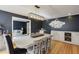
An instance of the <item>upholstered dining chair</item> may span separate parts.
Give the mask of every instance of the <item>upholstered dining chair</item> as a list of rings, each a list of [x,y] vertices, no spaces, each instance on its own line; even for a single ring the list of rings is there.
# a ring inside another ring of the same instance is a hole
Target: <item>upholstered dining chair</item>
[[[11,36],[7,35],[5,35],[5,37],[8,49],[10,54],[26,54],[27,53],[27,49],[23,48],[14,48],[13,45]]]

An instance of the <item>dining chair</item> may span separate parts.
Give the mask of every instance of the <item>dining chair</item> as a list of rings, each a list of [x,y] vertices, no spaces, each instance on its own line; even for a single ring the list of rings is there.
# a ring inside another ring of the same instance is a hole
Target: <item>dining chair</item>
[[[8,50],[10,54],[26,54],[27,53],[27,49],[23,48],[14,48],[13,45],[11,36],[7,35],[5,37],[7,45]]]

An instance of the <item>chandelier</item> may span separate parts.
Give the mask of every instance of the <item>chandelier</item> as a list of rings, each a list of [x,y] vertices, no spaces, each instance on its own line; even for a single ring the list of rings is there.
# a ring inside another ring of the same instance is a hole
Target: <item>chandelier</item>
[[[49,25],[54,28],[60,28],[66,23],[61,21],[60,21],[57,19],[53,21],[49,24]]]

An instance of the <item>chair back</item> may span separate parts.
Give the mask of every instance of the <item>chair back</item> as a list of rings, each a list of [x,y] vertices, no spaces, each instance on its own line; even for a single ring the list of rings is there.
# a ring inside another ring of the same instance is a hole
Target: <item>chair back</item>
[[[9,50],[9,53],[12,54],[14,53],[13,43],[12,42],[12,38],[8,35],[4,36],[6,37],[7,46]]]

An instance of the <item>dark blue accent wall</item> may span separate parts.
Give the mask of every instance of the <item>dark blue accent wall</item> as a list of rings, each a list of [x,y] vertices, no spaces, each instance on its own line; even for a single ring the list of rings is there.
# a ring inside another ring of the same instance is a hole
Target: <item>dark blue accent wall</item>
[[[31,20],[31,32],[34,33],[38,32],[41,28],[42,26],[42,21]]]
[[[12,16],[18,17],[27,18],[27,17],[20,15],[8,12],[0,10],[0,24],[4,26],[6,29],[7,30],[11,33],[12,31]]]
[[[8,12],[1,10],[0,11],[0,24],[1,24],[6,27],[6,29],[10,32],[12,32],[12,16],[19,17],[23,18],[28,19],[28,17],[16,14]],[[42,26],[42,22],[40,21],[32,20],[31,22],[32,28],[31,29],[32,33],[38,32],[41,28]]]
[[[9,13],[7,13],[0,11],[0,24],[4,26],[6,29],[7,30],[10,32],[12,32],[12,22],[11,24],[12,20],[11,21],[12,17]]]
[[[16,30],[21,30],[22,27],[23,29],[23,34],[26,34],[27,32],[27,22],[15,21],[13,21],[13,29]]]
[[[20,28],[26,28],[26,22],[14,21],[13,22],[13,29],[17,30],[15,29],[20,30],[22,29]]]
[[[58,20],[65,22],[65,26],[64,24],[63,27],[58,29],[52,28],[54,27],[49,26],[49,23],[54,20],[56,19],[52,19],[46,20],[43,22],[43,28],[47,31],[45,32],[50,33],[51,30],[62,31],[78,31],[79,33],[79,15],[73,15],[69,18],[68,16],[64,17],[58,18]]]

